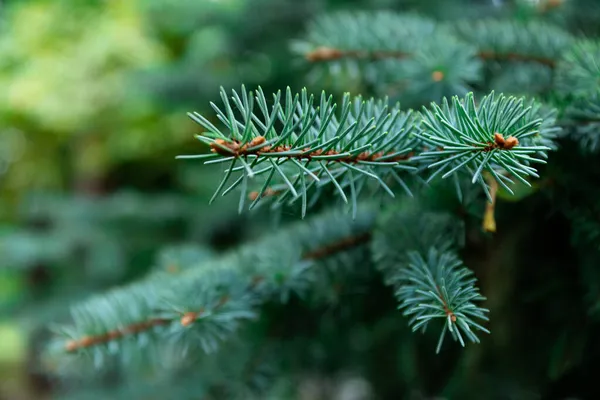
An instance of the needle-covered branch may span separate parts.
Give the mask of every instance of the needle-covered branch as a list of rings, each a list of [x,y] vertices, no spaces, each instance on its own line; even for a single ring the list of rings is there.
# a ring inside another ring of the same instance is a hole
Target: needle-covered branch
[[[490,333],[488,329],[481,325],[478,321],[488,321],[487,310],[476,303],[485,300],[475,285],[476,279],[473,275],[452,252],[440,252],[433,248],[424,256],[417,252],[408,253],[409,261],[405,268],[400,267],[397,275],[393,277],[397,297],[400,302],[399,309],[403,310],[404,315],[410,317],[409,322],[413,331],[424,330],[435,320],[441,320],[443,325],[437,345],[436,352],[440,350],[447,332],[464,347],[466,338],[470,341],[476,343],[481,342],[475,331]]]
[[[547,91],[551,85],[551,72],[572,42],[572,37],[566,32],[557,27],[539,22],[519,22],[497,19],[488,19],[480,21],[464,21],[457,23],[440,23],[419,15],[377,11],[373,12],[338,12],[318,17],[308,27],[303,39],[295,42],[294,50],[311,64],[311,77],[335,76],[338,81],[347,75],[353,80],[367,83],[381,93],[401,94],[404,102],[422,103],[430,100],[438,101],[442,96],[465,95],[474,85],[483,82],[483,66],[493,67],[502,62],[502,69],[495,74],[493,87],[520,93],[524,86],[536,92]],[[521,83],[521,87],[512,88],[508,83],[509,77]],[[332,79],[321,79],[324,83]]]
[[[408,203],[400,207],[393,207],[381,216],[374,231],[374,236],[371,246],[374,261],[385,277],[385,282],[393,288],[400,303],[398,308],[404,310],[404,315],[410,317],[409,322],[414,331],[425,328],[436,319],[441,319],[443,324],[437,347],[438,353],[448,330],[464,347],[465,343],[464,336],[473,342],[480,342],[473,331],[479,330],[489,332],[474,319],[487,320],[486,311],[475,303],[484,299],[478,292],[472,272],[462,265],[456,255],[458,248],[463,244],[465,234],[462,222],[452,214],[429,211],[421,205]],[[415,230],[421,234],[414,235]]]
[[[303,39],[295,43],[294,48],[312,67],[311,77],[327,74],[337,76],[348,73],[353,79],[368,82],[376,87],[380,93],[393,93],[402,92],[403,97],[415,102],[422,100],[439,100],[443,95],[466,94],[470,89],[470,85],[480,79],[481,62],[477,57],[476,48],[463,41],[457,40],[448,27],[440,25],[433,20],[414,14],[399,14],[391,12],[378,11],[357,13],[339,12],[318,17],[308,28]]]
[[[204,117],[196,113],[189,115],[206,129],[197,139],[210,146],[210,154],[183,156],[179,158],[205,158],[207,163],[224,163],[227,167],[224,176],[211,201],[240,187],[240,212],[249,194],[250,180],[256,177],[260,180],[260,190],[252,191],[250,209],[271,193],[277,191],[277,205],[288,204],[301,200],[303,216],[314,197],[319,195],[321,190],[328,186],[334,187],[338,196],[346,203],[350,203],[356,215],[357,198],[366,187],[365,181],[374,182],[393,198],[394,194],[389,185],[390,180],[408,191],[401,174],[417,170],[409,161],[419,145],[413,132],[419,128],[414,111],[400,111],[399,105],[391,106],[384,100],[365,99],[345,94],[340,104],[334,103],[332,97],[322,93],[320,97],[309,95],[306,90],[294,95],[288,87],[283,100],[280,92],[274,95],[270,105],[261,89],[254,94],[243,88],[239,95],[235,90],[230,98],[222,89],[223,109],[213,105],[219,120],[225,125],[226,131],[222,132]]]
[[[534,113],[537,109],[526,105],[522,99],[492,93],[476,104],[472,93],[463,98],[453,97],[450,103],[445,98],[441,106],[432,103],[431,108],[423,108],[423,131],[415,134],[434,150],[424,152],[415,158],[427,164],[427,168],[433,170],[429,180],[439,176],[446,178],[458,172],[470,173],[472,182],[482,184],[492,201],[482,173],[487,170],[508,192],[513,193],[509,185],[514,183],[512,177],[529,186],[528,177],[539,177],[532,163],[545,163],[545,160],[533,156],[552,149],[542,145],[535,145],[532,138],[540,135],[543,120]]]
[[[310,23],[303,39],[296,42],[294,46],[309,62],[322,62],[335,61],[341,59],[361,59],[369,61],[387,58],[402,58],[409,57],[438,30],[434,20],[415,14],[400,14],[387,11],[365,12],[356,13],[344,11],[319,16]]]
[[[595,41],[587,40],[578,42],[562,57],[557,69],[556,85],[559,92],[566,96],[578,99],[596,96],[600,82],[600,41]]]
[[[579,142],[582,149],[587,152],[594,152],[600,149],[600,91],[596,87],[597,92],[586,97],[579,98],[570,103],[565,112],[565,121],[562,121],[567,127],[572,138]]]
[[[396,196],[389,184],[394,182],[411,194],[401,176],[401,172],[415,172],[417,162],[434,171],[429,180],[443,173],[443,179],[463,170],[471,174],[473,183],[478,183],[487,188],[481,173],[488,170],[499,183],[510,192],[511,176],[528,185],[527,176],[539,177],[532,163],[545,163],[544,157],[555,130],[553,112],[542,113],[536,104],[526,105],[524,99],[490,93],[477,106],[471,93],[464,98],[452,97],[451,105],[444,97],[441,106],[433,103],[430,110],[425,107],[421,116],[411,110],[401,111],[398,105],[392,108],[384,101],[364,100],[360,97],[352,98],[346,93],[339,107],[323,92],[318,106],[314,108],[315,98],[304,90],[294,96],[288,88],[283,102],[280,93],[275,94],[273,105],[269,106],[261,89],[254,94],[242,88],[241,96],[234,91],[230,100],[222,90],[224,109],[215,108],[218,118],[225,124],[227,131],[223,132],[198,113],[190,115],[207,130],[197,138],[210,146],[211,153],[179,157],[209,159],[204,163],[225,163],[228,167],[211,201],[240,187],[240,213],[249,197],[251,209],[267,197],[278,197],[274,205],[291,204],[301,199],[303,217],[325,186],[331,186],[344,202],[351,203],[354,215],[357,209],[357,200],[367,181],[373,182],[391,196]],[[259,190],[251,190],[250,180],[260,175]],[[255,112],[252,105],[257,102],[259,110]],[[241,120],[237,118],[234,109],[241,115]]]
[[[335,61],[346,58],[376,60],[386,58],[409,58],[416,54],[423,45],[434,40],[444,40],[444,36],[453,35],[478,49],[476,56],[486,61],[533,62],[554,68],[559,58],[572,42],[571,35],[557,27],[539,22],[516,22],[511,20],[491,19],[475,21],[463,21],[455,25],[441,26],[433,20],[419,15],[378,11],[356,13],[340,12],[318,17],[309,25],[304,40],[296,44],[297,50],[303,50],[307,60],[311,62]]]
[[[477,47],[479,57],[487,61],[504,62],[537,63],[554,69],[564,51],[568,49],[573,40],[570,34],[555,26],[539,22],[518,22],[510,20],[491,19],[474,21],[464,21],[456,25],[454,31],[461,39]]]
[[[108,357],[115,354],[125,358],[131,357],[132,352],[141,352],[149,345],[159,345],[167,342],[180,344],[180,352],[197,348],[207,353],[214,352],[222,341],[231,336],[243,322],[257,318],[260,304],[273,298],[285,301],[294,293],[302,295],[312,288],[315,271],[311,267],[323,262],[331,263],[337,256],[364,246],[369,239],[374,215],[370,207],[364,206],[354,221],[342,212],[325,213],[310,221],[303,221],[218,258],[202,261],[198,264],[180,269],[180,273],[168,272],[156,272],[145,280],[93,298],[72,308],[73,325],[55,328],[60,335],[56,348],[61,355],[87,355],[101,366]]]

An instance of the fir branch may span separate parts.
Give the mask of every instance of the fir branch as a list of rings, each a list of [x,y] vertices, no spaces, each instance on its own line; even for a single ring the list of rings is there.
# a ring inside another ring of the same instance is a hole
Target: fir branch
[[[597,95],[598,89],[600,82],[600,41],[584,40],[586,41],[579,41],[562,57],[558,67],[556,79],[556,86],[559,92],[565,96],[577,99],[587,98],[591,98]]]
[[[465,343],[464,336],[474,343],[481,342],[474,331],[480,331],[490,334],[489,330],[478,323],[475,319],[488,321],[486,314],[489,310],[479,307],[475,302],[485,300],[475,286],[476,279],[472,277],[473,273],[462,265],[461,261],[451,252],[441,253],[432,248],[425,257],[416,251],[408,253],[409,261],[407,266],[399,269],[397,275],[393,277],[393,283],[397,287],[396,294],[400,302],[399,309],[404,310],[404,316],[410,316],[409,323],[414,331],[425,330],[432,321],[441,318],[444,322],[435,352],[439,353],[447,332],[464,347]]]
[[[423,132],[416,133],[424,142],[434,148],[441,148],[441,151],[425,151],[413,159],[426,162],[428,169],[434,169],[429,181],[443,173],[442,178],[447,178],[460,171],[469,172],[473,184],[479,183],[483,186],[490,201],[492,201],[488,188],[481,174],[487,170],[508,192],[513,193],[509,185],[515,183],[502,173],[506,172],[526,185],[532,186],[525,178],[529,176],[538,177],[535,169],[530,166],[531,163],[545,163],[545,160],[533,157],[533,155],[551,150],[548,146],[530,145],[527,139],[539,133],[543,120],[532,113],[532,106],[525,106],[524,100],[492,93],[476,105],[472,94],[468,94],[463,100],[454,95],[451,105],[445,98],[440,106],[432,102],[431,109],[424,108]]]
[[[551,68],[555,68],[559,59],[572,43],[572,38],[569,33],[555,26],[536,21],[524,22],[496,19],[485,19],[476,21],[466,20],[454,25],[454,33],[461,39],[477,48],[479,57],[489,61],[503,61],[536,63]]]
[[[485,316],[486,310],[473,303],[484,299],[479,293],[471,271],[464,267],[455,254],[463,244],[465,232],[462,222],[451,214],[428,211],[420,205],[408,203],[399,208],[393,207],[381,216],[374,231],[374,236],[371,246],[374,262],[384,275],[386,284],[392,286],[400,303],[398,308],[404,310],[404,315],[410,317],[409,322],[414,331],[426,328],[429,323],[438,318],[445,320],[437,347],[438,353],[447,331],[464,345],[463,335],[476,343],[480,340],[472,333],[472,328],[487,331],[472,318],[487,320]],[[413,235],[416,230],[420,235]]]
[[[530,71],[527,64],[540,66],[551,70],[555,69],[559,59],[573,40],[568,33],[554,26],[536,22],[523,23],[505,20],[491,19],[480,21],[467,21],[457,24],[437,24],[432,20],[413,14],[398,14],[391,12],[338,12],[316,18],[309,26],[303,40],[295,42],[294,47],[297,53],[313,66],[311,77],[326,74],[338,75],[349,73],[352,78],[366,81],[383,93],[389,93],[390,86],[403,93],[405,99],[416,96],[415,102],[438,100],[440,96],[464,95],[472,85],[481,79],[482,63],[496,62],[509,63],[517,68],[530,80],[539,78],[540,72]]]
[[[250,192],[253,200],[250,209],[273,192],[280,192],[276,205],[291,204],[302,198],[302,214],[305,215],[308,206],[324,187],[333,185],[344,202],[348,202],[348,188],[361,192],[366,180],[376,183],[392,196],[395,196],[384,181],[390,176],[404,183],[398,172],[413,172],[417,170],[409,161],[419,143],[413,134],[418,128],[416,114],[411,111],[401,111],[399,105],[389,106],[386,100],[366,100],[346,94],[339,105],[323,92],[318,99],[304,91],[294,95],[288,87],[282,102],[280,92],[274,95],[273,105],[269,106],[261,89],[254,94],[242,87],[241,95],[234,91],[230,99],[222,88],[223,110],[213,105],[218,117],[228,130],[225,134],[198,113],[189,115],[207,130],[197,138],[210,146],[211,154],[183,156],[178,158],[205,158],[207,163],[225,163],[229,165],[221,182],[211,201],[240,187],[240,211]],[[261,190],[249,192],[248,181],[261,175]],[[226,189],[226,185],[234,171],[238,178]],[[351,195],[352,207],[356,213],[357,196]]]
[[[569,130],[573,139],[579,142],[584,151],[596,151],[600,146],[600,137],[598,133],[600,125],[600,91],[598,87],[600,80],[600,41],[583,40],[577,43],[562,59],[557,72],[556,84],[558,91],[568,103],[564,113],[564,120],[561,124]]]
[[[319,17],[310,25],[303,41],[296,42],[294,49],[313,66],[311,74],[314,76],[328,72],[334,75],[350,72],[353,79],[367,81],[381,93],[402,92],[407,101],[418,103],[423,99],[436,100],[445,95],[466,94],[470,89],[470,85],[480,79],[481,62],[476,57],[476,48],[455,38],[447,27],[437,24],[432,20],[413,14],[398,14],[391,12],[367,12],[355,13],[341,12]]]
[[[465,238],[465,229],[463,221],[452,214],[425,209],[422,203],[426,200],[422,197],[422,201],[417,203],[413,200],[402,202],[384,211],[378,219],[371,243],[371,249],[373,262],[384,275],[388,281],[396,272],[399,266],[404,265],[408,262],[407,254],[413,250],[425,255],[432,247],[441,252],[455,251],[463,245]],[[420,233],[415,236],[415,231]]]
[[[400,14],[388,11],[362,12],[352,12],[342,11],[319,16],[310,22],[303,40],[296,42],[294,47],[303,54],[312,56],[306,57],[311,61],[324,61],[339,58],[340,52],[353,57],[374,59],[391,56],[396,57],[403,57],[408,54],[412,54],[438,30],[433,20],[416,14]],[[330,53],[326,49],[334,49]],[[319,48],[324,49],[319,52]]]
[[[199,114],[192,114],[193,118],[208,130],[199,139],[210,146],[211,154],[180,157],[211,159],[206,163],[223,162],[230,164],[211,201],[240,187],[240,212],[248,196],[252,201],[250,209],[265,198],[277,194],[275,205],[290,204],[302,198],[302,216],[326,186],[332,185],[345,203],[350,201],[355,214],[358,195],[367,180],[374,182],[392,197],[394,193],[386,183],[388,177],[394,178],[406,189],[406,185],[397,170],[416,171],[415,162],[424,163],[427,168],[436,168],[429,180],[444,172],[443,179],[463,170],[471,174],[472,182],[487,187],[480,174],[487,170],[508,192],[513,181],[504,172],[530,186],[525,177],[539,177],[530,163],[545,163],[545,153],[553,148],[541,144],[548,144],[556,130],[548,124],[553,121],[553,113],[543,113],[535,103],[525,105],[524,100],[491,93],[476,106],[471,92],[462,100],[455,96],[450,105],[444,97],[441,107],[433,102],[430,109],[424,108],[421,128],[417,123],[417,114],[410,110],[403,112],[397,107],[389,109],[386,101],[363,101],[361,97],[351,99],[347,93],[342,100],[339,120],[335,113],[337,106],[323,92],[317,109],[312,106],[316,99],[304,90],[295,96],[287,89],[284,104],[279,101],[281,94],[277,92],[273,106],[267,107],[264,94],[259,88],[256,96],[242,88],[241,96],[234,91],[230,103],[223,89],[224,111],[215,107],[218,116],[230,131],[225,135]],[[250,190],[248,181],[259,175],[264,176],[260,190]],[[235,170],[239,177],[226,189],[226,185]],[[233,115],[235,106],[246,122],[240,121]],[[260,105],[260,116],[251,108],[254,102]],[[274,129],[277,118],[282,126],[279,132]],[[413,155],[424,146],[433,149]],[[540,135],[545,141],[534,140]]]
[[[242,321],[253,318],[256,314],[255,307],[275,292],[295,291],[305,286],[307,266],[333,257],[362,245],[370,239],[370,227],[374,216],[367,206],[357,217],[356,221],[350,221],[346,215],[336,213],[321,215],[319,219],[292,226],[286,231],[262,239],[220,259],[206,261],[193,268],[187,267],[178,275],[159,273],[151,276],[145,281],[121,289],[117,289],[79,305],[73,309],[74,326],[57,328],[58,333],[69,338],[61,343],[62,350],[68,353],[78,353],[96,348],[101,353],[112,343],[142,335],[157,334],[161,336],[186,338],[188,334],[200,335],[199,344],[205,352],[215,351],[218,342],[234,331]],[[249,268],[241,268],[251,259],[261,259]],[[198,324],[194,332],[190,333],[186,330]]]
[[[596,92],[587,97],[579,98],[570,103],[564,113],[565,119],[560,123],[565,126],[571,137],[579,143],[582,150],[586,152],[594,152],[600,149],[600,91],[596,87]]]

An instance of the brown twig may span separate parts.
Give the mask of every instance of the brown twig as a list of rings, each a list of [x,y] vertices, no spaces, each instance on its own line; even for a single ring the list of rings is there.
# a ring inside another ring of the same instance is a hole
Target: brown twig
[[[537,56],[514,53],[498,53],[490,51],[480,51],[478,54],[479,58],[485,60],[508,61],[512,61],[533,62],[537,63],[553,68],[556,66],[556,61],[552,59]]]
[[[325,62],[337,60],[344,58],[359,59],[371,59],[376,60],[390,58],[407,58],[411,56],[411,54],[403,52],[387,50],[364,51],[356,50],[343,50],[327,47],[320,47],[306,54],[305,57],[309,62]]]
[[[259,146],[265,143],[266,139],[262,136],[258,136],[247,143],[241,143],[237,140],[233,139],[232,140],[216,139],[210,146],[212,152],[228,157],[246,157],[252,155],[258,156],[262,154],[275,154],[292,150],[291,146],[278,146],[274,147],[267,145],[257,148]],[[393,154],[384,152],[370,153],[365,151],[355,155],[340,156],[338,159],[328,160],[334,162],[356,163],[362,161],[376,161],[381,158]],[[289,158],[310,160],[314,157],[319,156],[329,156],[341,154],[337,151],[333,150],[324,151],[320,149],[312,151],[310,148],[304,148],[301,153],[297,154],[281,156]],[[406,160],[412,157],[413,153],[398,155],[390,158],[386,158],[384,162],[394,162]]]
[[[403,59],[404,58],[410,58],[412,54],[403,52],[386,50],[367,51],[349,50],[343,50],[326,47],[320,47],[304,55],[309,62],[326,62],[338,60],[343,58],[358,59],[373,59],[377,60],[389,58]],[[515,53],[507,53],[488,51],[481,51],[476,55],[483,60],[510,61],[535,62],[553,68],[556,66],[556,61],[552,59],[537,56]]]
[[[336,242],[313,251],[305,253],[303,258],[306,260],[313,260],[325,258],[338,252],[364,243],[371,239],[371,235],[370,231],[360,235],[348,237]]]
[[[157,318],[132,324],[120,329],[113,330],[106,333],[93,336],[85,336],[76,340],[69,340],[65,345],[65,350],[69,352],[75,351],[79,349],[86,348],[116,340],[126,336],[137,334],[141,332],[146,331],[155,327],[166,325],[172,321],[169,319],[161,318]]]
[[[176,318],[155,318],[148,320],[132,324],[120,329],[116,329],[103,334],[91,336],[85,336],[79,339],[75,339],[67,341],[64,346],[65,351],[71,352],[107,343],[111,341],[120,339],[126,336],[134,335],[151,329],[155,327],[168,325],[176,321]],[[314,260],[326,258],[339,252],[367,242],[371,237],[370,233],[363,234],[349,237],[328,245],[316,250],[304,254],[303,259],[308,260]],[[201,309],[198,311],[191,311],[183,313],[179,320],[180,324],[185,327],[190,326],[199,318],[204,314],[205,310]],[[249,291],[253,289],[266,278],[263,276],[253,276],[248,287]],[[214,309],[218,309],[229,302],[230,297],[225,295],[221,297]]]

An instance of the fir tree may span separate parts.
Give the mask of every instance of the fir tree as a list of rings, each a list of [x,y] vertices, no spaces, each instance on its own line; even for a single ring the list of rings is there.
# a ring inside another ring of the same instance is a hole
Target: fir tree
[[[218,204],[235,195],[237,207],[228,205],[228,214],[243,217],[260,227],[255,237],[236,248],[216,254],[199,245],[167,250],[160,254],[156,267],[145,277],[74,305],[71,322],[58,324],[44,360],[50,370],[74,386],[78,378],[84,393],[75,391],[74,398],[297,398],[298,387],[312,371],[331,380],[347,372],[368,380],[372,398],[406,398],[411,394],[457,398],[591,398],[594,392],[584,371],[593,368],[599,353],[593,336],[598,332],[598,217],[597,208],[600,48],[596,39],[545,17],[562,3],[543,1],[526,18],[474,18],[444,21],[419,13],[388,11],[337,11],[318,16],[307,24],[304,36],[292,42],[297,61],[304,63],[309,87],[269,92],[259,86],[221,89],[219,103],[210,103],[214,111],[188,114],[198,126],[196,153],[178,156],[178,162],[218,167],[211,203]],[[511,376],[517,356],[532,370]],[[541,232],[558,227],[571,235],[546,235],[542,241]],[[106,386],[105,381],[118,375],[119,383]],[[345,83],[352,92],[338,93]]]

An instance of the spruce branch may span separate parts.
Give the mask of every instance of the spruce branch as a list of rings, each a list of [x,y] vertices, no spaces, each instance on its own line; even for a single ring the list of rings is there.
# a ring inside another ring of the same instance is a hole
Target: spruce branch
[[[393,59],[381,60],[372,66],[377,69],[378,82],[382,92],[401,93],[402,98],[409,98],[413,104],[423,104],[433,100],[437,102],[445,96],[464,95],[471,91],[473,86],[482,81],[482,62],[477,57],[476,49],[472,46],[456,39],[449,35],[439,38],[434,38],[421,46],[412,56],[402,60]]]
[[[596,93],[592,94],[587,97],[574,100],[565,110],[565,120],[561,122],[566,126],[572,138],[579,142],[581,148],[587,152],[594,152],[600,149],[600,90],[596,89]]]
[[[478,49],[475,56],[485,61],[533,62],[554,68],[563,51],[567,49],[572,39],[568,33],[554,26],[538,22],[521,23],[510,20],[488,19],[476,21],[463,21],[453,26],[439,26],[434,20],[415,14],[402,14],[384,11],[352,13],[343,11],[318,17],[309,26],[304,40],[296,43],[295,47],[309,62],[316,63],[352,59],[370,61],[385,59],[402,59],[414,57],[423,46],[434,41],[446,42],[448,36],[452,40],[453,36]]]
[[[452,252],[440,252],[432,248],[426,255],[422,255],[418,252],[410,252],[408,266],[399,269],[397,275],[393,277],[394,284],[397,288],[396,295],[400,302],[399,309],[403,310],[405,316],[410,316],[409,322],[414,332],[420,329],[424,331],[431,322],[437,319],[443,319],[443,325],[435,352],[439,353],[447,332],[464,347],[466,342],[463,336],[475,343],[481,342],[474,331],[491,332],[475,320],[489,321],[485,314],[490,311],[479,306],[475,302],[485,300],[475,285],[476,279],[473,275]]]
[[[262,89],[253,94],[242,87],[241,95],[234,91],[231,97],[222,89],[223,110],[213,104],[217,117],[226,127],[225,134],[200,114],[194,113],[189,116],[207,130],[196,137],[211,148],[210,154],[183,156],[178,158],[207,158],[206,163],[225,163],[227,167],[224,176],[210,202],[240,186],[240,212],[245,206],[245,201],[249,196],[253,200],[248,208],[253,208],[264,198],[278,192],[276,205],[291,204],[302,198],[302,216],[306,214],[307,207],[325,186],[332,186],[343,201],[350,204],[356,214],[357,199],[367,180],[375,183],[392,196],[395,196],[386,182],[390,177],[400,182],[402,187],[407,188],[400,174],[417,170],[409,161],[419,143],[413,133],[418,129],[415,112],[401,111],[398,104],[392,107],[386,100],[365,100],[360,96],[352,98],[346,93],[339,105],[323,92],[319,98],[308,94],[306,90],[294,95],[287,89],[283,100],[280,92],[274,95],[272,105],[268,105]],[[249,180],[261,176],[261,190],[249,192]],[[237,178],[226,188],[235,171]]]
[[[364,12],[352,12],[342,11],[319,16],[309,23],[304,39],[294,43],[295,49],[311,62],[322,62],[339,60],[343,58],[354,59],[375,60],[385,58],[402,58],[411,56],[437,30],[435,21],[417,14],[402,14],[386,11]]]
[[[561,59],[557,69],[556,86],[559,92],[566,96],[577,99],[593,97],[597,95],[598,89],[600,82],[600,41],[584,40],[586,41],[578,41]]]
[[[540,177],[530,163],[546,163],[543,159],[531,157],[537,153],[551,150],[548,146],[528,145],[528,139],[539,134],[543,120],[532,114],[532,107],[524,105],[524,100],[491,93],[476,104],[471,92],[465,98],[453,97],[450,104],[445,98],[440,106],[432,102],[431,108],[423,108],[423,132],[414,133],[432,148],[441,150],[425,151],[413,159],[427,163],[427,168],[435,171],[429,176],[429,181],[440,175],[445,179],[461,170],[470,174],[472,183],[478,183],[483,186],[490,201],[493,201],[481,172],[488,171],[508,192],[513,193],[509,185],[515,183],[504,172],[529,186],[532,186],[525,178],[531,176]]]
[[[464,223],[453,214],[429,210],[411,200],[385,210],[379,217],[374,231],[371,243],[371,250],[373,262],[383,274],[388,284],[392,284],[391,276],[395,275],[398,268],[408,262],[407,253],[414,251],[425,254],[432,248],[436,248],[439,252],[455,251],[463,245],[465,233]],[[415,230],[420,235],[414,235]]]
[[[456,255],[463,243],[465,234],[462,222],[452,214],[432,211],[422,208],[422,204],[405,203],[398,207],[392,207],[380,216],[375,229],[371,246],[373,261],[384,275],[385,283],[393,287],[400,303],[398,308],[404,311],[404,315],[410,317],[409,322],[414,331],[425,328],[436,319],[443,319],[443,325],[436,351],[439,352],[447,331],[464,346],[464,335],[472,342],[480,342],[473,330],[488,331],[473,319],[488,320],[485,315],[488,311],[475,303],[485,298],[479,295],[472,272],[462,264]],[[414,235],[415,230],[421,234]]]
[[[454,32],[459,38],[472,45],[476,46],[480,58],[487,61],[504,62],[535,63],[551,68],[555,68],[558,60],[572,43],[572,38],[569,33],[555,26],[537,21],[524,22],[496,19],[485,19],[476,21],[467,20],[455,25]]]
[[[528,137],[522,138],[521,144],[529,146],[540,146],[548,148],[553,151],[558,151],[557,140],[564,135],[564,131],[557,121],[558,113],[557,109],[547,104],[542,103],[536,100],[531,100],[526,106],[531,108],[529,114],[521,121],[519,126],[524,124],[529,120],[539,119],[542,121],[536,133]],[[536,153],[537,156],[544,158],[548,156],[546,149]]]
[[[358,13],[340,12],[322,16],[310,25],[304,39],[295,43],[295,50],[313,66],[312,76],[329,72],[334,75],[350,71],[353,78],[367,81],[379,88],[380,93],[390,93],[390,85],[394,92],[401,91],[415,101],[423,99],[437,99],[444,95],[463,94],[469,91],[470,85],[480,79],[481,62],[477,57],[475,47],[456,39],[447,27],[443,27],[431,20],[415,14],[399,14],[379,11]]]
[[[247,245],[218,259],[209,259],[195,266],[181,268],[178,274],[162,272],[153,274],[145,280],[91,299],[73,308],[73,325],[57,327],[56,330],[62,338],[57,343],[59,352],[89,355],[100,365],[109,354],[123,354],[125,345],[132,344],[137,350],[145,344],[166,341],[181,343],[181,350],[185,352],[198,348],[207,353],[214,352],[222,341],[233,334],[243,322],[255,318],[260,304],[275,295],[285,302],[292,292],[300,294],[311,287],[311,266],[325,261],[363,245],[369,240],[374,212],[366,205],[353,221],[340,212],[325,213],[318,218],[293,225],[283,231]]]
[[[600,90],[598,89],[600,81],[600,41],[584,40],[579,42],[565,54],[558,67],[556,82],[557,90],[568,102],[564,115],[565,119],[563,123],[569,130],[573,138],[578,141],[585,151],[596,151],[600,146],[598,131],[600,124]]]
[[[573,39],[568,33],[554,26],[536,22],[525,23],[498,19],[488,19],[481,21],[466,21],[456,24],[440,24],[419,15],[388,12],[337,12],[316,18],[309,26],[303,40],[294,43],[294,50],[312,66],[310,76],[314,79],[325,76],[348,76],[352,79],[366,82],[380,93],[392,94],[401,93],[405,102],[421,103],[432,100],[438,101],[442,96],[463,95],[470,91],[472,86],[482,80],[484,65],[502,63],[504,72],[495,77],[502,85],[518,76],[521,84],[516,88],[520,92],[524,85],[538,91],[547,91],[551,83],[551,74],[564,51],[568,49]]]

